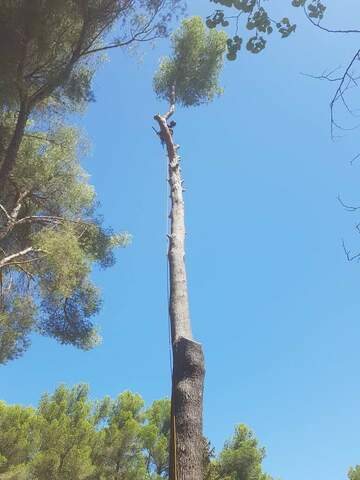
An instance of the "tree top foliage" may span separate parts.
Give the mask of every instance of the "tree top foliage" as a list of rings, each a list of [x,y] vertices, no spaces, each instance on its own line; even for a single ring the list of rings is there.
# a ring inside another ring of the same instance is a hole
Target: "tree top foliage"
[[[226,41],[227,37],[225,33],[214,30],[207,31],[206,27],[200,17],[193,17],[183,21],[180,28],[172,35],[171,42],[172,51],[171,56],[162,59],[159,69],[154,78],[154,89],[158,97],[173,103],[173,92],[175,92],[175,102],[186,107],[195,106],[212,101],[214,97],[222,92],[218,83],[220,70],[223,64],[223,57],[226,50]]]
[[[0,104],[14,107],[21,102],[27,102],[30,108],[43,102],[48,105],[67,106],[72,109],[76,103],[92,100],[91,81],[94,71],[92,57],[96,54],[110,49],[128,45],[133,42],[145,41],[167,35],[171,17],[180,8],[181,0],[10,0],[1,2],[0,31]],[[116,25],[115,31],[111,33]]]
[[[76,111],[94,99],[91,83],[101,53],[112,49],[150,40],[167,35],[171,24],[171,19],[181,11],[183,0],[4,0],[0,2],[1,11],[0,18],[0,113],[15,112],[17,116],[12,134],[0,155],[0,193],[3,188],[15,164],[18,151],[28,119],[44,120],[46,114],[51,118],[55,113]]]
[[[268,3],[263,0],[209,0],[212,2],[228,9],[233,9],[229,16],[226,9],[216,9],[212,14],[207,17],[206,24],[210,29],[221,27],[234,29],[235,33],[227,40],[227,56],[228,60],[235,60],[244,43],[245,39],[239,35],[240,25],[245,18],[245,28],[254,34],[246,40],[246,47],[247,51],[256,54],[261,52],[267,46],[267,37],[276,31],[280,34],[281,38],[288,38],[296,29],[296,24],[292,23],[289,18],[273,19],[269,11]],[[318,22],[323,18],[326,7],[320,0],[292,0],[291,3],[293,7],[302,7],[310,20],[314,22]]]
[[[272,480],[270,476],[263,472],[262,467],[262,463],[265,457],[265,449],[259,446],[258,441],[255,437],[253,432],[243,423],[235,427],[235,431],[233,437],[226,443],[219,457],[218,469],[219,473],[219,478],[226,480],[241,480],[245,479],[260,480]]]

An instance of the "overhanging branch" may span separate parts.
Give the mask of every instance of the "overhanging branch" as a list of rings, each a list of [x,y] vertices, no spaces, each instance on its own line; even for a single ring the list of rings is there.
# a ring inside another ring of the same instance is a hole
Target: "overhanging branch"
[[[20,264],[22,263],[21,260],[29,254],[32,253],[36,253],[41,251],[32,247],[28,247],[16,253],[10,255],[0,260],[0,269],[17,263],[18,258],[20,260]],[[32,262],[36,259],[31,259]]]

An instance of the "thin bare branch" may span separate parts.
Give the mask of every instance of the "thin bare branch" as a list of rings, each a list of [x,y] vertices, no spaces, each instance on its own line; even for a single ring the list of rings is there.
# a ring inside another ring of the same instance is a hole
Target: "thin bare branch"
[[[351,255],[350,251],[346,248],[344,240],[342,240],[342,245],[343,249],[348,261],[350,262],[354,260],[360,260],[360,253],[359,253],[352,255]]]
[[[9,221],[11,221],[11,217],[10,215],[2,204],[0,204],[0,209],[4,214],[8,220]]]
[[[17,222],[16,221],[18,216],[21,209],[23,200],[28,196],[30,192],[29,190],[24,190],[26,191],[20,192],[18,194],[17,199],[14,207],[12,211],[7,217],[7,223],[0,228],[0,239],[4,238],[8,233],[12,231]]]
[[[344,203],[339,194],[337,197],[337,198],[342,207],[347,211],[351,213],[355,212],[359,210],[360,210],[360,206],[352,206]]]
[[[339,128],[341,128],[336,123],[334,119],[334,106],[339,97],[341,98],[344,92],[342,90],[346,80],[349,76],[349,73],[356,60],[359,60],[360,53],[360,49],[358,49],[355,54],[352,58],[347,67],[340,81],[340,83],[330,103],[331,114],[331,118],[332,126],[331,124],[332,137],[333,135],[333,125],[334,125]]]
[[[351,166],[360,156],[360,153],[358,154],[352,158],[352,160],[350,162]]]
[[[16,264],[19,269],[30,279],[28,280],[35,281],[35,277],[23,267],[22,268],[21,263],[18,263]]]
[[[34,253],[38,250],[36,250],[32,247],[28,247],[16,253],[10,255],[0,260],[0,269],[10,265],[10,264],[14,264],[14,260],[19,259],[20,259],[26,256],[30,253]]]
[[[314,20],[309,14],[304,5],[304,11],[307,18],[314,26],[320,29],[329,33],[348,34],[356,34],[360,33],[360,30],[356,29],[332,29],[327,27],[321,26],[320,21],[318,22],[314,21]]]
[[[313,79],[320,80],[326,80],[330,82],[340,82],[342,79],[342,77],[339,77],[331,78],[325,75],[319,75],[309,74],[302,72],[299,73],[302,75]]]
[[[19,219],[16,223],[16,225],[20,225],[26,223],[63,223],[67,221],[67,220],[62,217],[52,216],[29,216]]]
[[[166,115],[163,115],[164,119],[167,120],[173,115],[175,111],[176,95],[176,88],[175,84],[174,84],[171,89],[170,98],[170,107],[167,113],[164,114]]]

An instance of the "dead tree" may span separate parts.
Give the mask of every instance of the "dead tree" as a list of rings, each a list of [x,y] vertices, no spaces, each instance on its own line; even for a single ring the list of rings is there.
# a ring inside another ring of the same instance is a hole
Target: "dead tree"
[[[205,372],[203,352],[201,344],[193,340],[190,320],[185,258],[185,229],[183,183],[181,176],[180,159],[178,152],[179,146],[174,143],[172,127],[169,126],[168,121],[175,111],[175,104],[173,100],[169,110],[165,115],[158,114],[154,116],[159,126],[159,135],[166,148],[168,160],[168,179],[170,190],[171,205],[169,214],[170,222],[170,231],[168,235],[168,253],[170,293],[169,309],[173,358],[171,411],[170,472],[170,480],[203,480],[203,450],[202,419],[203,389]]]

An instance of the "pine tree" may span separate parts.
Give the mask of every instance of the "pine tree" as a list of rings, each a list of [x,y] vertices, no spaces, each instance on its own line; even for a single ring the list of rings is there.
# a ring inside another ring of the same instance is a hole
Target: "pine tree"
[[[114,261],[113,248],[127,243],[127,234],[117,235],[104,228],[96,214],[96,196],[93,188],[88,182],[88,176],[79,163],[81,138],[75,128],[61,127],[51,133],[36,131],[25,135],[17,156],[17,161],[6,189],[3,193],[4,202],[0,205],[2,221],[0,232],[0,363],[4,363],[22,354],[29,345],[29,334],[34,331],[53,337],[61,342],[85,349],[93,347],[100,339],[90,318],[98,312],[101,303],[98,290],[89,279],[92,265],[96,263],[103,267],[111,266]]]
[[[104,52],[167,35],[172,16],[181,11],[183,0],[0,0],[0,296],[0,364],[19,356],[29,347],[29,333],[36,331],[84,349],[93,347],[99,340],[91,318],[100,308],[99,293],[89,280],[89,273],[94,262],[106,267],[113,263],[113,247],[126,244],[127,236],[118,236],[103,228],[95,212],[95,194],[79,164],[77,134],[73,129],[56,127],[67,114],[81,110],[94,99],[90,83]]]
[[[203,476],[203,441],[202,428],[203,386],[205,370],[202,346],[193,339],[190,319],[185,262],[185,232],[183,186],[180,168],[179,145],[175,144],[173,136],[174,123],[169,120],[174,113],[176,104],[187,107],[209,102],[222,91],[218,85],[218,78],[226,48],[226,35],[215,30],[207,31],[200,17],[194,17],[183,22],[181,28],[172,36],[172,56],[163,60],[154,79],[155,94],[169,102],[170,108],[165,115],[156,114],[154,118],[159,126],[159,137],[166,146],[168,158],[168,170],[171,204],[168,255],[170,278],[170,303],[169,308],[173,357],[172,400],[172,411],[170,453],[170,480],[201,480]]]
[[[36,115],[63,110],[72,110],[93,99],[91,88],[91,80],[96,69],[97,55],[107,50],[126,46],[134,42],[145,41],[165,35],[172,15],[181,4],[181,0],[39,0],[1,0],[0,5],[0,113],[12,112],[16,115],[13,127],[4,141],[3,135],[0,135],[0,192],[3,190],[17,160],[17,155],[23,139],[28,120]],[[110,33],[116,22],[119,26],[117,34],[109,38]]]
[[[213,480],[217,479],[226,480],[272,480],[272,478],[262,470],[262,463],[265,457],[265,449],[259,446],[258,442],[254,434],[246,425],[241,424],[236,427],[233,436],[225,445],[218,458],[212,465],[212,475]]]

